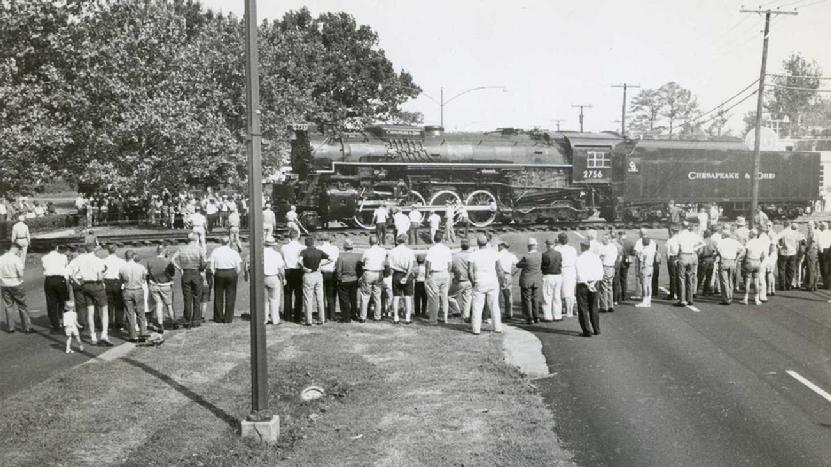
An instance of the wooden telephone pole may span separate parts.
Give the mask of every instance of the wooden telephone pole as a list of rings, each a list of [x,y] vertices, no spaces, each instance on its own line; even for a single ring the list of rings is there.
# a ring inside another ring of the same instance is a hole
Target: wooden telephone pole
[[[611,87],[616,88],[622,88],[623,90],[622,114],[620,122],[621,124],[621,137],[626,137],[626,120],[627,98],[627,88],[640,88],[641,85],[625,83],[612,85]]]
[[[584,130],[584,108],[590,108],[593,106],[589,104],[573,104],[572,107],[574,108],[578,108],[580,109],[579,118],[580,132],[582,133]]]

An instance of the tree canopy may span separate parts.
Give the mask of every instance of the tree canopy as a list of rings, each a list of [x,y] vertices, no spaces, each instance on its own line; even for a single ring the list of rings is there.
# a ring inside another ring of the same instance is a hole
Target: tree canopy
[[[677,134],[689,135],[698,130],[696,119],[699,111],[697,99],[691,91],[674,82],[668,82],[656,89],[643,89],[631,99],[631,110],[633,117],[630,121],[628,127],[629,133],[634,135],[665,136],[672,137]]]
[[[245,136],[244,24],[240,18],[208,11],[195,0],[0,0],[0,163],[4,169],[0,177],[0,192],[25,190],[58,176],[77,182],[114,183],[133,189],[171,188],[240,183],[245,176],[244,140]],[[301,122],[339,126],[361,125],[371,121],[414,120],[418,116],[400,111],[400,104],[421,92],[409,73],[396,70],[379,45],[377,33],[345,13],[324,13],[314,18],[306,8],[286,13],[282,19],[262,22],[259,29],[262,121],[266,167],[273,168],[287,156],[287,124]]]

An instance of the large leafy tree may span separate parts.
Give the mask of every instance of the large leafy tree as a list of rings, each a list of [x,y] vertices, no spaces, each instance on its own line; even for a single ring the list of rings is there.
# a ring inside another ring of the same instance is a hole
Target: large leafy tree
[[[700,129],[696,117],[699,111],[697,99],[690,90],[684,88],[676,82],[668,82],[656,89],[644,89],[632,98],[631,109],[633,117],[629,122],[629,132],[634,135],[642,135],[657,136],[666,135],[671,138],[676,132],[682,135],[691,135],[697,133]]]
[[[688,134],[692,133],[695,129],[691,122],[696,115],[698,108],[697,99],[690,90],[684,88],[675,82],[669,82],[658,88],[659,99],[662,104],[660,114],[666,120],[668,128],[668,134],[671,138],[675,129],[680,125],[682,128],[682,133]]]
[[[766,108],[773,118],[780,120],[787,116],[789,123],[787,130],[790,135],[797,135],[801,132],[802,118],[809,115],[819,102],[817,90],[820,86],[821,69],[816,61],[809,61],[798,53],[794,53],[782,62],[783,74],[773,78],[773,85],[766,97]]]

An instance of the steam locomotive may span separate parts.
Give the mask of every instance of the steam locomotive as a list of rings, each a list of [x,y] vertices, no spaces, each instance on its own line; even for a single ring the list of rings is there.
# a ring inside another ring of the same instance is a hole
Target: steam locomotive
[[[305,226],[313,228],[335,220],[357,227],[370,228],[373,211],[381,204],[444,213],[450,203],[464,207],[471,226],[485,227],[495,222],[531,223],[583,220],[593,218],[634,221],[651,220],[664,216],[663,209],[670,198],[681,204],[716,202],[724,205],[728,214],[748,209],[750,198],[749,170],[752,165],[752,152],[738,143],[724,143],[628,140],[611,133],[556,133],[505,128],[490,132],[447,132],[436,126],[372,125],[360,131],[315,131],[305,125],[292,125],[291,168],[284,181],[273,185],[272,198],[278,218],[295,204]],[[761,199],[768,210],[790,216],[799,213],[819,195],[819,155],[815,153],[763,153]]]

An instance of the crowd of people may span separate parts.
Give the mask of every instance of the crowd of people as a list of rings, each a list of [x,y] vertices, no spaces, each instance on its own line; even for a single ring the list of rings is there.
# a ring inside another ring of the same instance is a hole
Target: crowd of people
[[[722,305],[732,304],[736,293],[741,303],[760,305],[779,290],[831,288],[831,230],[826,222],[809,222],[805,233],[786,220],[778,233],[760,211],[756,213],[752,230],[743,216],[732,223],[712,222],[705,211],[691,224],[684,215],[670,216],[669,239],[661,246],[642,228],[636,238],[629,238],[624,231],[587,231],[576,250],[565,232],[543,239],[543,250],[535,237],[528,237],[527,251],[517,257],[506,240],[489,234],[461,235],[457,252],[444,241],[453,229],[452,222],[443,230],[431,224],[429,249],[416,252],[411,246],[418,242],[421,213],[416,207],[408,213],[395,209],[392,215],[394,247],[386,249],[387,232],[378,229],[363,252],[356,252],[349,238],[337,246],[326,232],[305,236],[301,244],[301,226],[289,229],[287,242],[280,244],[273,238],[273,224],[265,226],[264,258],[265,324],[278,325],[285,319],[310,326],[332,321],[346,322],[389,319],[394,323],[410,324],[419,315],[431,323],[446,322],[456,314],[478,335],[486,323],[495,332],[501,332],[503,320],[514,318],[514,276],[518,275],[519,303],[526,324],[577,317],[584,337],[600,334],[600,313],[610,313],[627,298],[629,270],[634,267],[639,290],[637,307],[648,308],[659,293],[659,268],[667,267],[669,283],[665,298],[681,306],[693,306],[699,296],[720,295]],[[237,235],[240,217],[235,205],[229,206],[227,220],[231,232],[209,255],[204,234],[209,223],[197,202],[187,220],[192,226],[188,244],[177,249],[160,244],[152,257],[140,259],[132,249],[119,256],[117,245],[107,245],[107,256],[98,254],[98,245],[92,240],[79,250],[57,246],[41,259],[49,322],[55,331],[65,330],[68,342],[85,328],[92,344],[111,345],[110,330],[122,329],[131,341],[146,339],[150,329],[163,333],[166,326],[200,327],[213,297],[213,321],[228,324],[234,319],[237,287],[241,274],[248,281],[248,265]],[[0,258],[0,282],[9,330],[13,331],[12,310],[17,308],[24,332],[32,330],[22,283],[28,232],[13,233],[11,249]],[[179,275],[184,308],[179,316],[173,306],[174,279]],[[377,225],[387,225],[385,207],[379,207],[374,216]]]
[[[15,198],[0,197],[0,223],[11,222],[22,217],[26,219],[33,219],[55,214],[56,212],[56,206],[52,201],[32,200],[25,196],[20,196]]]

